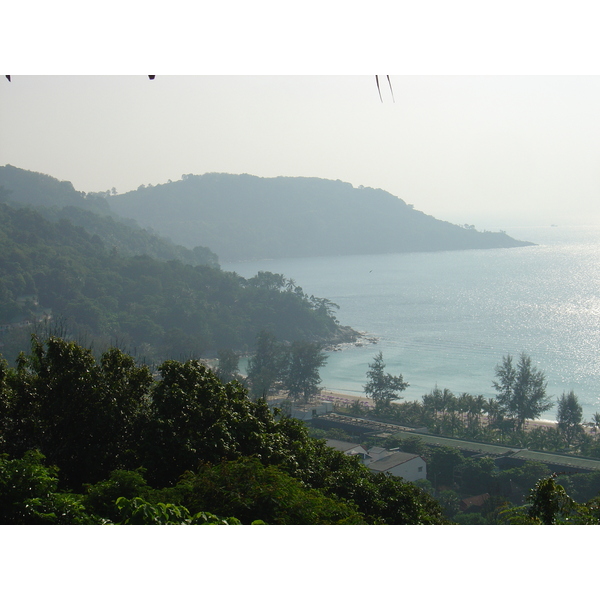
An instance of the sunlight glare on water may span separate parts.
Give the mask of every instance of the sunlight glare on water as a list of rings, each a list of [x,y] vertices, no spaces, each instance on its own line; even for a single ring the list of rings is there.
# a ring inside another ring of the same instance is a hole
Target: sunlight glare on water
[[[522,350],[531,356],[534,364],[546,374],[549,392],[555,400],[564,391],[574,390],[583,406],[585,420],[600,409],[600,232],[599,228],[539,227],[508,231],[514,238],[536,242],[537,246],[511,249],[330,257],[260,261],[222,265],[224,269],[237,271],[243,277],[251,277],[260,270],[281,273],[294,280],[310,295],[328,298],[340,306],[337,316],[341,323],[378,338],[378,343],[347,347],[343,351],[330,353],[328,363],[320,372],[327,389],[360,394],[364,385],[366,371],[375,354],[381,349],[389,372],[402,374],[410,384],[404,395],[407,400],[419,399],[436,385],[458,393],[494,395],[492,384],[496,366],[507,353],[516,357]],[[555,420],[556,408],[547,412],[542,418]]]

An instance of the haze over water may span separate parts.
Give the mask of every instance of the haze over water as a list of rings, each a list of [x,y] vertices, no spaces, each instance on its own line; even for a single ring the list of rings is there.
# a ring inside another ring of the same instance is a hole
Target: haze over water
[[[546,374],[549,392],[555,401],[563,391],[574,390],[583,408],[584,420],[588,420],[600,407],[600,227],[551,227],[512,228],[506,232],[515,238],[535,242],[538,246],[510,249],[329,257],[261,261],[223,264],[223,268],[250,278],[260,270],[281,273],[292,279],[310,295],[327,298],[341,306],[337,313],[339,321],[378,339],[377,345],[366,343],[330,353],[328,363],[321,371],[324,386],[329,389],[349,393],[362,394],[366,371],[375,354],[381,349],[389,372],[403,375],[410,385],[404,394],[406,400],[419,399],[436,385],[458,394],[464,392],[494,397],[495,367],[507,353],[517,358],[522,350],[531,356],[534,364]],[[540,418],[556,420],[555,406]]]

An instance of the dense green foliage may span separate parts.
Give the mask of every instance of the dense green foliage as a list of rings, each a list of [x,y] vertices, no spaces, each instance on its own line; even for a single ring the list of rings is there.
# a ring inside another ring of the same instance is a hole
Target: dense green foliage
[[[582,419],[582,408],[575,393],[571,391],[568,393],[563,393],[558,401],[557,419],[558,427],[565,441],[567,446],[570,446],[577,437],[583,432]]]
[[[8,194],[8,199],[17,206],[26,205],[37,207],[60,207],[73,206],[105,215],[110,214],[110,207],[105,198],[98,194],[80,192],[75,190],[71,182],[62,181],[45,174],[24,170],[10,165],[0,166],[0,185]]]
[[[287,351],[284,369],[283,385],[287,392],[290,399],[306,403],[318,394],[321,389],[319,385],[321,381],[319,369],[326,364],[327,358],[319,344],[305,341],[294,341]]]
[[[494,388],[498,391],[497,399],[503,412],[516,423],[517,428],[522,431],[526,420],[535,419],[553,406],[546,392],[546,381],[544,373],[532,365],[531,357],[523,352],[519,358],[517,365],[515,366],[510,355],[503,357],[502,363],[496,367],[496,375],[499,380],[493,382]]]
[[[263,400],[250,400],[247,391],[236,382],[223,384],[214,373],[195,360],[164,362],[155,380],[147,367],[136,365],[131,356],[112,348],[96,362],[90,350],[59,338],[50,338],[43,342],[34,338],[30,355],[21,354],[14,369],[0,363],[0,442],[3,506],[2,522],[114,522],[205,522],[200,513],[218,514],[218,519],[233,517],[247,524],[261,519],[268,523],[386,523],[393,524],[444,523],[440,507],[431,497],[413,485],[389,476],[373,474],[353,457],[346,456],[311,437],[302,422],[273,414]],[[20,475],[28,464],[25,480]]]
[[[163,261],[175,260],[192,265],[205,265],[218,266],[218,257],[209,249],[203,246],[197,246],[191,250],[180,245],[176,245],[155,233],[142,228],[131,219],[125,220],[119,218],[115,215],[99,215],[87,210],[72,206],[60,208],[52,207],[35,207],[35,210],[51,222],[58,222],[62,220],[68,220],[74,225],[85,229],[92,237],[98,236],[106,248],[115,249],[120,254],[127,256],[133,256],[146,255],[152,258]]]
[[[184,175],[181,180],[154,186],[141,186],[136,191],[110,196],[108,200],[113,211],[124,217],[133,218],[169,237],[176,243],[191,247],[201,244],[208,246],[224,261],[285,257],[317,256],[520,246],[527,243],[518,242],[503,233],[480,232],[441,221],[416,210],[400,199],[380,189],[354,188],[350,183],[314,178],[289,177],[261,178],[249,175],[211,173],[203,175]]]
[[[191,250],[182,246],[178,246],[150,231],[143,229],[132,219],[123,219],[111,211],[105,198],[111,193],[92,194],[75,191],[71,183],[58,180],[50,176],[20,169],[8,165],[0,168],[0,199],[17,208],[28,207],[33,208],[48,220],[54,222],[66,219],[74,225],[82,227],[92,236],[98,236],[107,248],[115,248],[121,254],[129,256],[146,255],[161,260],[177,260],[189,264],[210,264],[214,266],[218,264],[218,257],[206,247],[198,246]]]
[[[393,435],[385,439],[373,437],[366,439],[346,434],[338,430],[330,430],[323,436],[362,443],[367,447],[378,445],[420,455],[427,461],[427,479],[415,481],[416,485],[432,496],[442,506],[445,516],[453,522],[460,524],[532,524],[540,522],[527,516],[530,506],[531,496],[539,484],[551,478],[560,486],[573,502],[572,506],[579,517],[570,523],[600,523],[600,513],[588,514],[584,507],[598,506],[600,502],[600,471],[573,473],[555,473],[544,463],[532,461],[506,463],[491,456],[473,456],[456,448],[423,443],[423,438],[417,435],[409,437]]]
[[[426,427],[430,433],[463,439],[489,442],[541,451],[561,452],[600,459],[600,413],[594,415],[590,423],[582,423],[582,410],[576,395],[572,392],[562,394],[557,407],[557,427],[548,426],[530,427],[525,425],[525,419],[533,419],[552,405],[546,394],[545,374],[531,365],[531,358],[523,353],[516,368],[509,357],[505,357],[495,371],[501,375],[496,398],[486,398],[482,395],[474,395],[467,393],[455,394],[447,388],[442,389],[436,386],[419,401],[380,403],[371,409],[357,401],[351,405],[336,405],[336,411],[357,416],[374,416],[389,422],[418,428]],[[373,399],[372,388],[386,389],[386,383],[383,358],[378,355],[367,372],[367,382],[366,390]]]
[[[233,514],[245,525],[257,520],[272,524],[367,524],[352,501],[342,501],[327,495],[321,490],[309,488],[298,479],[292,477],[279,467],[272,465],[265,466],[256,457],[247,457],[235,461],[224,462],[214,465],[204,465],[195,474],[189,473],[170,491],[175,502],[191,507],[192,511],[201,509],[226,514]]]
[[[374,412],[377,414],[383,414],[390,411],[391,406],[391,402],[401,399],[399,392],[403,391],[410,385],[404,380],[402,375],[394,376],[384,371],[386,366],[381,351],[374,358],[374,362],[369,364],[369,369],[367,372],[367,383],[364,387],[364,391],[367,397],[373,399],[375,406]]]
[[[429,432],[455,438],[489,442],[541,451],[562,452],[595,458],[600,458],[600,438],[597,427],[586,432],[581,426],[541,427],[519,428],[516,419],[508,418],[497,400],[479,395],[464,393],[457,395],[446,388],[442,389],[435,387],[432,391],[423,395],[421,400],[393,403],[376,417],[394,423],[414,427],[427,427]],[[359,416],[370,416],[373,412],[359,403],[349,406],[337,406],[336,411]]]
[[[281,275],[261,272],[250,280],[205,264],[194,266],[177,261],[161,261],[145,256],[127,256],[105,246],[99,238],[65,220],[52,224],[30,208],[16,209],[0,202],[0,324],[10,325],[12,330],[3,334],[6,351],[14,354],[25,347],[20,325],[27,321],[45,319],[44,313],[51,312],[54,322],[64,319],[72,333],[102,340],[105,348],[115,339],[149,361],[214,354],[221,348],[244,350],[250,347],[259,331],[269,328],[279,339],[291,342],[302,339],[329,341],[351,339],[355,333],[340,326],[325,300],[309,296]]]
[[[23,458],[10,460],[6,455],[0,455],[0,524],[88,524],[101,523],[102,519],[89,514],[83,504],[80,496],[71,493],[58,491],[58,468],[44,466],[44,456],[36,450],[25,453]]]
[[[267,397],[280,386],[280,382],[283,371],[284,361],[284,349],[282,345],[270,331],[263,330],[258,333],[256,340],[255,350],[248,362],[248,382],[250,391],[254,398]]]
[[[51,464],[59,467],[63,483],[71,487],[79,487],[86,482],[96,482],[115,468],[138,467],[135,451],[139,446],[138,441],[149,416],[148,393],[153,381],[148,367],[138,367],[131,357],[116,349],[109,349],[97,363],[90,351],[74,343],[69,343],[57,338],[50,338],[45,345],[34,338],[31,354],[19,356],[16,369],[7,368],[3,363],[0,373],[2,412],[1,416],[2,450],[13,456],[21,456],[29,450],[39,449]]]
[[[129,499],[124,497],[119,497],[114,505],[119,511],[119,520],[116,524],[137,525],[219,525],[242,524],[236,517],[222,518],[204,510],[192,515],[186,507],[163,502],[151,503],[138,497]]]
[[[574,525],[595,525],[600,524],[600,495],[593,499],[584,503],[578,503],[567,493],[564,487],[557,482],[557,476],[553,475],[539,480],[529,494],[525,505],[504,510],[501,515],[509,524],[532,524],[555,525],[559,524]]]
[[[321,389],[319,385],[321,381],[319,370],[326,363],[327,357],[323,352],[321,344],[308,341],[295,341],[291,344],[285,344],[278,341],[274,335],[266,331],[261,331],[257,336],[255,350],[248,363],[248,374],[247,381],[252,397],[267,397],[275,392],[287,394],[288,399],[305,403],[316,396]]]

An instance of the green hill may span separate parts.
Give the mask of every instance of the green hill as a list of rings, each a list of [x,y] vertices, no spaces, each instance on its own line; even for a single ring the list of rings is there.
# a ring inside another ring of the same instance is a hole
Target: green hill
[[[75,190],[71,182],[67,181],[61,181],[48,175],[18,168],[11,165],[0,166],[0,186],[9,192],[7,203],[19,205],[26,205],[34,207],[56,207],[75,206],[101,214],[110,214],[110,207],[105,198],[98,194],[80,192]]]
[[[205,264],[218,265],[218,257],[206,247],[197,245],[191,249],[175,244],[154,232],[141,228],[134,220],[122,218],[111,211],[105,195],[91,194],[76,191],[70,182],[62,181],[47,175],[21,169],[8,165],[0,168],[0,187],[6,191],[4,200],[10,205],[17,207],[27,206],[33,208],[47,219],[54,222],[66,219],[83,228],[92,235],[97,235],[107,248],[116,248],[118,252],[128,256],[145,255],[161,260],[177,260],[194,265]]]
[[[128,256],[104,245],[101,239],[64,219],[55,223],[48,221],[32,208],[14,208],[0,201],[0,332],[1,352],[12,360],[18,351],[28,346],[27,336],[22,335],[31,323],[56,325],[63,322],[73,334],[97,340],[106,346],[116,341],[150,360],[215,354],[220,349],[245,350],[253,346],[257,334],[262,330],[269,330],[282,341],[309,340],[328,342],[351,340],[354,332],[338,324],[327,301],[307,295],[280,275],[261,273],[248,280],[210,265],[190,265],[176,260],[162,261],[145,255]]]
[[[380,189],[354,188],[350,183],[314,178],[290,177],[262,178],[248,175],[210,173],[203,175],[184,175],[181,180],[155,186],[141,186],[137,190],[106,198],[112,210],[122,216],[132,218],[185,246],[192,247],[200,243],[209,247],[224,261],[251,259],[402,252],[514,247],[531,244],[512,239],[504,233],[482,232],[441,221],[416,210],[400,199]]]

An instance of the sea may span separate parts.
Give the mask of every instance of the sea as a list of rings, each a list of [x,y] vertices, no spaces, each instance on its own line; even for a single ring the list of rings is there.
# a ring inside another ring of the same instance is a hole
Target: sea
[[[575,391],[583,410],[583,419],[588,422],[594,413],[600,412],[600,227],[541,226],[506,229],[509,236],[537,244],[521,248],[299,258],[226,263],[221,267],[249,278],[261,271],[271,271],[292,279],[309,295],[327,298],[339,306],[336,315],[341,324],[348,325],[366,335],[356,344],[348,344],[328,353],[327,363],[321,370],[322,385],[328,390],[362,396],[369,364],[380,350],[389,373],[402,376],[410,385],[403,394],[404,401],[419,400],[436,386],[454,392],[494,397],[495,369],[508,354],[517,360],[520,353],[527,352],[535,366],[545,374],[548,392],[556,405],[539,417],[543,420],[555,421],[557,400],[563,392]]]

